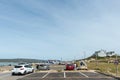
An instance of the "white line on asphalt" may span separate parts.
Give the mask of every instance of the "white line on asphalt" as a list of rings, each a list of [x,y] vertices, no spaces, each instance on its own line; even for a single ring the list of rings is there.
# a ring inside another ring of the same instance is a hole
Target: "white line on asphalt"
[[[45,78],[49,73],[49,72],[45,74],[42,78]]]
[[[66,73],[64,71],[64,78],[66,78]]]
[[[81,72],[79,72],[80,74],[86,77],[89,77],[87,75]]]

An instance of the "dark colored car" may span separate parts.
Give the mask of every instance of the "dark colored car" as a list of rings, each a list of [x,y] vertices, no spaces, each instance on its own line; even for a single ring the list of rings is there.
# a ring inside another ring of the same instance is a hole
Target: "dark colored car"
[[[66,66],[66,70],[74,70],[75,67],[74,64],[67,64]]]

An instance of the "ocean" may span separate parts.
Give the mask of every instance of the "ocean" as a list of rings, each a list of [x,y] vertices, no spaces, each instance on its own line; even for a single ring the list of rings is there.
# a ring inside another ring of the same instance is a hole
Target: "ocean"
[[[0,62],[0,66],[10,66],[17,65],[19,63],[11,62]]]

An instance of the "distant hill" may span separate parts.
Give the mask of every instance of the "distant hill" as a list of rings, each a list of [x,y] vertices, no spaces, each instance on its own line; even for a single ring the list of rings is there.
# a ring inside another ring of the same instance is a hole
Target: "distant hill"
[[[22,58],[18,58],[16,59],[0,59],[0,62],[22,62],[33,63],[46,62],[48,60],[44,60],[34,59],[26,59]]]

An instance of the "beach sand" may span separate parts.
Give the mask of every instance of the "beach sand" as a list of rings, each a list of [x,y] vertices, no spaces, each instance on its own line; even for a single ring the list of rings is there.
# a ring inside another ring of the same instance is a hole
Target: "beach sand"
[[[13,68],[13,66],[1,66],[0,68],[0,72],[8,72],[12,70]]]

